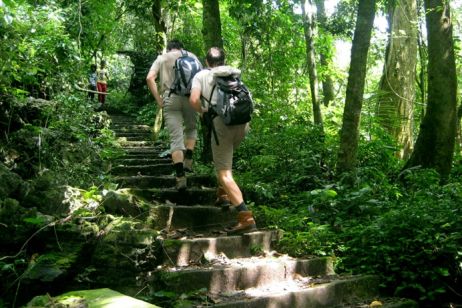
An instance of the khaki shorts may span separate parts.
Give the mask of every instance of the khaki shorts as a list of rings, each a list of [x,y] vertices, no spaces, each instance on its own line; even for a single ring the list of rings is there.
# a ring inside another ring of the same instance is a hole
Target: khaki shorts
[[[172,93],[170,97],[166,91],[163,97],[163,102],[164,106],[163,109],[165,124],[170,136],[170,149],[172,152],[176,151],[185,150],[185,140],[190,139],[197,140],[196,117],[196,113],[190,104],[188,97],[180,96]]]
[[[244,138],[249,128],[249,124],[245,124],[229,126],[225,125],[222,119],[218,116],[213,119],[219,145],[216,144],[216,142],[213,132],[211,138],[212,150],[214,165],[216,170],[232,170],[233,160],[233,154],[240,144]]]

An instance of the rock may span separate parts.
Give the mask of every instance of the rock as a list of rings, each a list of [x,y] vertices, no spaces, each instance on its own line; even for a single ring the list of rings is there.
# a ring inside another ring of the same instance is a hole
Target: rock
[[[35,297],[32,301],[30,301],[26,307],[60,307],[75,308],[98,307],[119,307],[142,308],[154,308],[159,307],[149,303],[127,296],[107,288],[100,289],[73,291],[52,298],[48,295]]]

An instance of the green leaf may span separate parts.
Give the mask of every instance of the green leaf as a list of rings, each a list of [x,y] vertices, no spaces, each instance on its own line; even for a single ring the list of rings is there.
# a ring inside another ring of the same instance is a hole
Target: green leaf
[[[39,216],[34,216],[36,217],[32,217],[24,218],[23,220],[24,222],[36,225],[43,225],[45,223],[45,219],[44,218]]]

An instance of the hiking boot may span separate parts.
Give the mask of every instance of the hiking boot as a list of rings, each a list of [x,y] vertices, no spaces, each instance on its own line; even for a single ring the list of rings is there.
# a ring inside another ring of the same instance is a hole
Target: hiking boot
[[[253,231],[257,229],[256,224],[251,211],[240,211],[242,212],[238,212],[237,216],[238,224],[233,227],[226,230],[224,231],[226,231],[228,235],[238,235],[244,233]]]
[[[217,189],[216,194],[217,198],[214,204],[216,206],[225,208],[229,208],[231,204],[230,201],[230,200],[226,192],[222,186],[219,186]]]
[[[187,180],[185,176],[181,176],[183,177],[176,177],[176,189],[179,191],[183,191],[187,189]]]
[[[183,166],[184,164],[184,171],[190,173],[192,172],[192,166],[193,160],[191,159],[184,159]]]

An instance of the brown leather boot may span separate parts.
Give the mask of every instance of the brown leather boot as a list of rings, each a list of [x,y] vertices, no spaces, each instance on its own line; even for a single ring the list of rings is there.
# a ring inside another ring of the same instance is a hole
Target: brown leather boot
[[[256,224],[251,211],[240,211],[242,212],[238,212],[237,216],[238,224],[235,226],[231,228],[226,230],[228,235],[236,235],[256,230]]]
[[[231,204],[228,196],[226,192],[222,186],[219,186],[217,189],[216,194],[217,198],[215,202],[215,206],[223,207],[228,208],[230,205]]]

